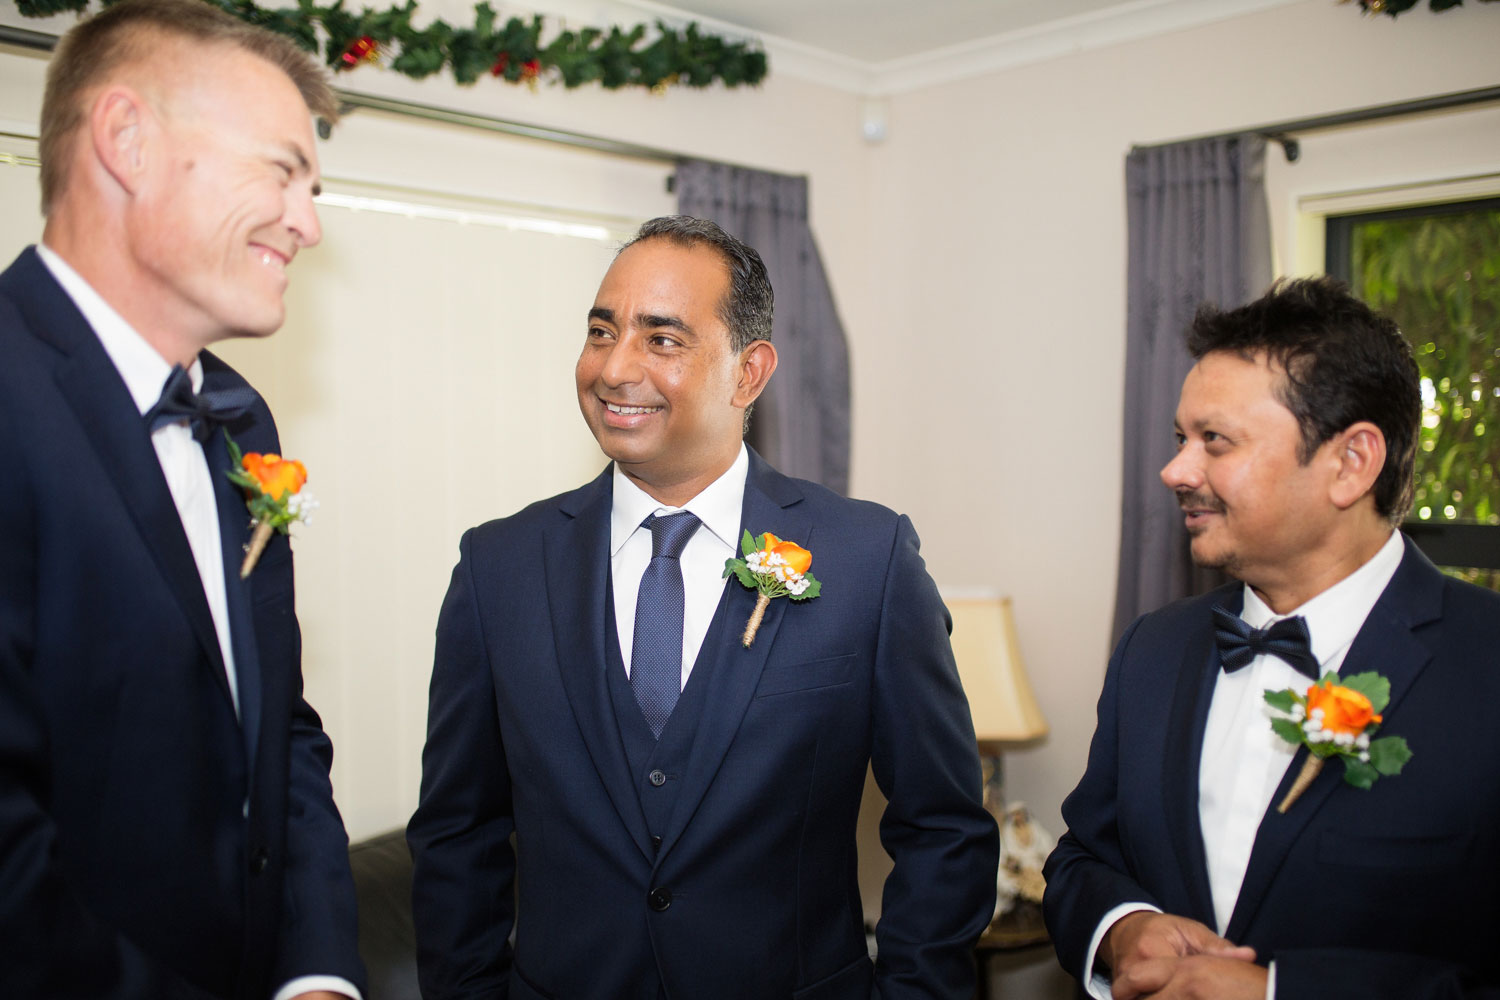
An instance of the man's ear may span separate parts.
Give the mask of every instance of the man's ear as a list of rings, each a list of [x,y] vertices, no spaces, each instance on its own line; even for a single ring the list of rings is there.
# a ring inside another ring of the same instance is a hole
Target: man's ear
[[[1383,434],[1377,426],[1367,421],[1360,421],[1350,426],[1328,443],[1333,449],[1330,456],[1336,464],[1335,475],[1330,486],[1330,500],[1341,510],[1350,508],[1363,497],[1373,491],[1374,485],[1384,467],[1387,451]]]
[[[777,366],[778,358],[774,346],[768,340],[755,340],[739,354],[739,376],[732,402],[737,407],[744,408],[753,404],[763,390]]]
[[[96,162],[126,193],[135,194],[140,187],[147,163],[146,128],[149,112],[141,93],[125,85],[113,85],[100,92],[90,106],[88,124],[92,154]]]

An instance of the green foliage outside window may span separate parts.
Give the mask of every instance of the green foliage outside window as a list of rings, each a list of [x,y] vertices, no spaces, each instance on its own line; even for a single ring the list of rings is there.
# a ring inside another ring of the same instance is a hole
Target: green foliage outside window
[[[1422,377],[1423,408],[1413,520],[1475,523],[1500,526],[1500,207],[1485,201],[1473,208],[1357,221],[1350,232],[1350,270],[1354,292],[1374,308],[1394,318],[1412,345]],[[1468,570],[1456,574],[1500,590],[1500,570]]]

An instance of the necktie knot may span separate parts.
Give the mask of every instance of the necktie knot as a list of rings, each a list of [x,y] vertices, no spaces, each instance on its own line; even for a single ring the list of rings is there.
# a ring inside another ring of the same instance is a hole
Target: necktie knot
[[[680,559],[682,552],[700,524],[699,519],[689,511],[681,511],[670,515],[652,516],[644,524],[651,529],[653,543],[652,558]]]
[[[1254,629],[1238,616],[1221,607],[1214,607],[1213,612],[1215,628],[1215,639],[1225,672],[1233,672],[1249,664],[1260,654],[1277,656],[1311,679],[1318,680],[1320,664],[1311,649],[1310,634],[1304,619],[1300,615],[1282,619],[1263,629]]]
[[[184,419],[189,421],[193,434],[200,442],[207,440],[215,426],[231,422],[244,414],[256,401],[256,393],[248,387],[238,387],[194,393],[189,374],[183,366],[175,365],[171,370],[158,400],[143,416],[149,431],[155,431],[160,425]]]

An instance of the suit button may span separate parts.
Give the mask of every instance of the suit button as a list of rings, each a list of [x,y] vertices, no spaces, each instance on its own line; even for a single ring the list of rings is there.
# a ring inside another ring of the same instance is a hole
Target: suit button
[[[661,770],[657,769],[651,771],[648,776],[648,779],[653,786],[659,787],[665,784],[667,777]]]
[[[251,854],[249,860],[249,872],[253,875],[259,875],[266,869],[269,860],[269,856],[268,852],[264,847],[254,849]]]
[[[653,851],[659,851],[662,843],[662,837],[654,835],[651,838],[651,842]]]
[[[672,895],[669,889],[662,887],[658,887],[651,890],[648,895],[648,904],[653,911],[660,912],[666,911],[672,903]]]

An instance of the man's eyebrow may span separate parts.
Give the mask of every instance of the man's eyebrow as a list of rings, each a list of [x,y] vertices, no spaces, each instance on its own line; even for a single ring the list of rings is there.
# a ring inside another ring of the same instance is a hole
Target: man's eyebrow
[[[649,329],[666,328],[675,329],[685,333],[693,333],[692,328],[682,320],[676,317],[653,314],[639,314],[636,319],[637,325]]]
[[[614,310],[605,307],[595,306],[589,310],[588,317],[590,320],[597,319],[610,323],[614,323]]]

